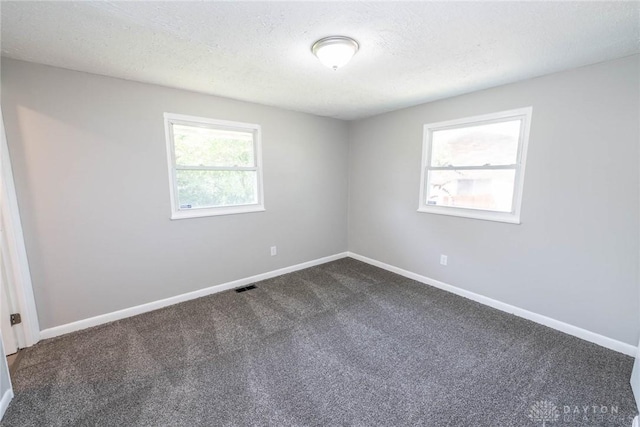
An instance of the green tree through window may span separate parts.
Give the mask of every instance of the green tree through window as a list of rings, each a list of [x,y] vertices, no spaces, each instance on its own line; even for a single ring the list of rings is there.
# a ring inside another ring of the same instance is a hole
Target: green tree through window
[[[222,208],[245,207],[262,207],[261,194],[259,147],[259,126],[217,121],[208,119],[190,118],[186,119],[182,116],[165,115],[170,149],[173,192],[174,213],[195,210],[209,210],[207,214],[234,213],[233,210]]]

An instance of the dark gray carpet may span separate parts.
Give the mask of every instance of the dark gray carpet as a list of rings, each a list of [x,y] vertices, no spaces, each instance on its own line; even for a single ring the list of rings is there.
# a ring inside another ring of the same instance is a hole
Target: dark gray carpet
[[[632,358],[348,258],[258,283],[258,288],[244,293],[225,292],[43,342],[26,350],[13,379],[16,395],[7,412],[2,426],[190,426],[201,425],[246,426],[250,425],[305,426],[347,425],[512,426],[545,425],[629,425],[636,409],[628,382],[632,367]],[[530,419],[532,405],[537,405],[536,419]],[[547,405],[556,406],[558,412],[543,411]]]

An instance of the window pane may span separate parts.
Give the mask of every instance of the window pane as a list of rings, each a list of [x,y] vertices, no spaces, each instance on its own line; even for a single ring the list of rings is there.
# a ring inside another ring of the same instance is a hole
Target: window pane
[[[432,147],[431,166],[441,167],[446,166],[472,166],[495,165],[511,165],[516,163],[521,120],[510,121],[451,129],[434,131],[432,135]]]
[[[505,212],[510,212],[512,208],[515,177],[515,170],[445,170],[429,171],[428,176],[427,205],[458,207]]]
[[[189,166],[255,167],[253,136],[252,132],[246,132],[214,129],[192,126],[173,124],[173,131],[176,161],[176,165]]]
[[[258,204],[257,191],[257,171],[211,171],[189,170],[177,170],[178,201],[181,209],[228,206],[254,204]]]

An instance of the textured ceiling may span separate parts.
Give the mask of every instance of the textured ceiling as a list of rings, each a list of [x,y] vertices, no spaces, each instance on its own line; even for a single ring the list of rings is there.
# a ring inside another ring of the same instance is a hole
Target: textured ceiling
[[[360,118],[425,102],[628,55],[639,52],[639,2],[219,2],[1,2],[1,43],[3,56],[87,72],[164,85],[344,119]],[[361,50],[347,66],[335,72],[321,65],[310,52],[311,43],[328,35],[348,35],[360,42]]]

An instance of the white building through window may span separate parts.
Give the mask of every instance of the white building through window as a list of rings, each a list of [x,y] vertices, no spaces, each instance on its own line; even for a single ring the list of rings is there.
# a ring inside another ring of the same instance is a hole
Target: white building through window
[[[520,223],[520,213],[527,146],[532,111],[530,107],[520,109],[444,122],[424,125],[424,133],[419,211],[424,212],[514,223]]]
[[[262,178],[261,145],[261,130],[259,125],[164,113],[170,183],[170,195],[172,210],[171,218],[175,219],[252,212],[264,210]]]

